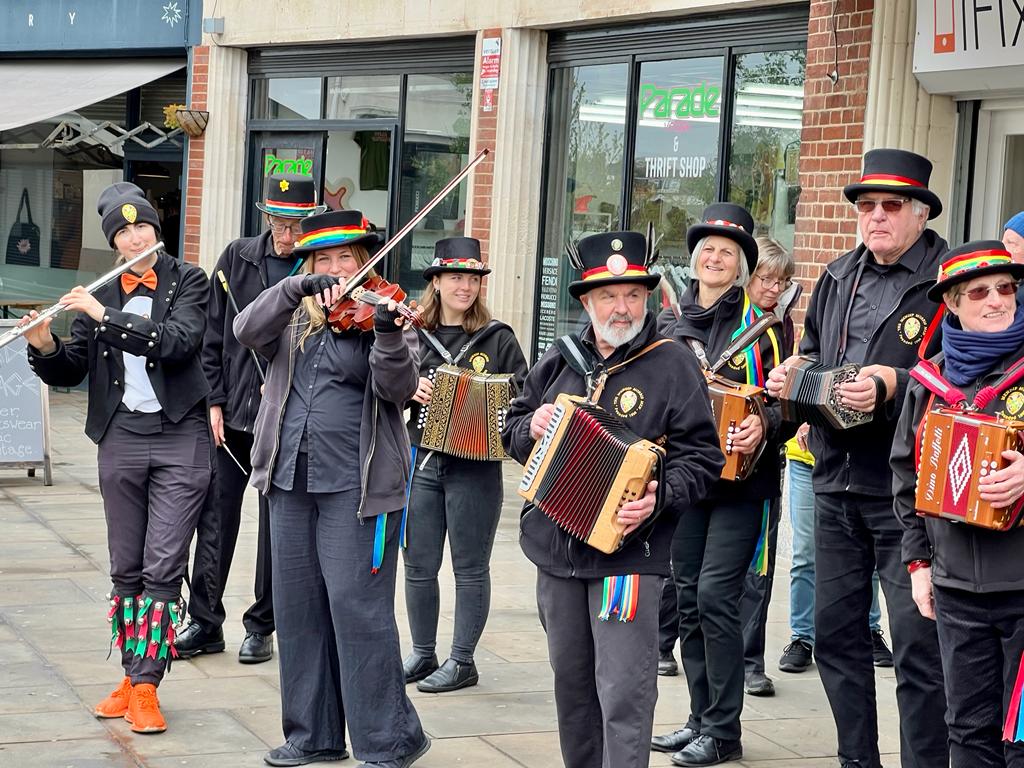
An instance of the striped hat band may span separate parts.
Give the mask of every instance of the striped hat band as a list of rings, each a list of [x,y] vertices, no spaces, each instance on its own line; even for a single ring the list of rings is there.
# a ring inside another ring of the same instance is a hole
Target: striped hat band
[[[925,189],[926,185],[917,180],[902,176],[889,174],[867,174],[862,177],[859,183],[864,184],[891,186],[897,187],[902,186],[910,186]]]
[[[288,216],[302,215],[313,212],[317,207],[315,202],[294,202],[278,201],[267,199],[264,204],[266,211],[272,215],[277,214]]]
[[[352,240],[365,236],[368,232],[366,219],[361,226],[347,226],[322,228],[305,233],[298,239],[297,248],[321,248],[342,245]]]
[[[470,258],[434,258],[430,266],[431,268],[441,268],[447,270],[457,269],[476,270],[486,269],[485,264],[481,260]]]
[[[960,254],[940,265],[938,283],[970,270],[993,266],[1010,265],[1012,261],[1010,254],[1004,250],[993,249]]]

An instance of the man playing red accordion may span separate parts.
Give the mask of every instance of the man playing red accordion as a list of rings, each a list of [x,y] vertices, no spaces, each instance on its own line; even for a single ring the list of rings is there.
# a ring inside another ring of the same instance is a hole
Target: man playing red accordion
[[[913,371],[890,459],[894,478],[895,511],[904,528],[902,543],[903,560],[910,572],[914,599],[922,616],[936,621],[944,675],[952,768],[998,768],[1024,765],[1024,744],[1014,742],[1020,715],[1020,689],[1024,677],[1018,678],[1018,668],[1024,646],[1024,570],[1020,567],[1024,544],[1024,529],[1018,526],[1004,532],[917,514],[915,491],[918,482],[926,482],[927,464],[918,479],[918,456],[924,457],[922,423],[931,409],[963,402],[983,414],[1009,419],[1024,419],[1024,376],[1014,377],[1024,367],[1024,316],[1015,294],[1024,270],[998,241],[975,241],[949,252],[928,295],[945,303],[941,354]],[[943,516],[956,511],[951,503],[976,491],[980,500],[998,508],[1018,508],[1024,491],[1024,456],[1017,450],[1006,450],[997,460],[1001,467],[974,480],[968,431],[953,439],[944,462],[953,481],[950,495],[943,493]]]
[[[663,483],[649,482],[645,495],[622,506],[617,516],[627,535],[622,548],[607,555],[570,536],[534,505],[526,505],[521,520],[521,547],[537,568],[537,599],[552,666],[562,756],[566,768],[647,768],[657,690],[659,602],[664,578],[669,575],[669,545],[679,514],[704,495],[719,475],[724,462],[703,376],[691,350],[658,334],[646,300],[660,278],[647,270],[654,258],[651,240],[636,232],[615,232],[585,237],[569,255],[583,277],[568,287],[591,317],[580,338],[567,337],[548,350],[526,378],[523,395],[511,403],[502,439],[508,453],[523,464],[548,426],[558,394],[589,395],[584,371],[608,372],[604,388],[593,399],[640,437],[664,446]],[[578,354],[571,362],[570,348]]]

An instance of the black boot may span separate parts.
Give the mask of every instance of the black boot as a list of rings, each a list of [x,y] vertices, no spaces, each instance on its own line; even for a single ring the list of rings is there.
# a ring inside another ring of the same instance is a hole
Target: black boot
[[[265,662],[271,660],[273,656],[273,640],[272,635],[248,631],[239,649],[239,663],[252,664]]]
[[[222,628],[218,626],[215,630],[207,632],[198,622],[193,621],[181,632],[175,637],[174,645],[180,658],[190,658],[202,654],[222,653],[225,649],[225,645]]]
[[[408,655],[403,662],[403,667],[405,678],[405,683],[408,684],[422,680],[438,669],[438,661],[436,655],[425,657],[419,655],[414,652]]]
[[[475,665],[472,661],[467,664],[449,658],[441,667],[417,684],[417,689],[422,692],[435,693],[449,692],[478,684],[479,677]]]
[[[670,758],[675,765],[690,767],[710,766],[741,759],[743,754],[741,742],[721,740],[702,734],[680,751],[673,754]]]

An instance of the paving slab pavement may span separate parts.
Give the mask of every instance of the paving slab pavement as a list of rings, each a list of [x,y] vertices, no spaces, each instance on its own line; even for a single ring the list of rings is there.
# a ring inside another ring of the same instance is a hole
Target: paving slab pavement
[[[252,600],[257,518],[254,495],[247,496],[233,571],[226,586],[228,652],[176,663],[159,692],[170,730],[156,737],[133,734],[123,722],[93,719],[91,707],[120,681],[121,671],[114,658],[106,659],[109,635],[104,596],[109,588],[103,508],[97,484],[95,447],[82,433],[86,401],[82,392],[51,392],[54,485],[48,488],[22,471],[0,470],[0,768],[145,766],[153,768],[263,766],[262,753],[281,742],[277,664],[240,665],[236,651],[244,633],[239,617]],[[492,562],[492,611],[477,654],[480,685],[440,697],[409,690],[434,745],[416,768],[556,768],[562,765],[555,728],[551,673],[534,600],[534,570],[517,548],[517,466],[506,465],[506,498]],[[771,671],[788,639],[788,527],[784,521],[780,535],[780,558],[768,630],[768,668],[778,690],[774,699],[747,699],[743,716],[745,759],[732,765],[752,768],[835,768],[835,729],[815,668],[797,676]],[[893,670],[878,670],[882,758],[892,767],[898,764],[898,721]],[[655,733],[679,728],[688,710],[687,686],[681,677],[660,678]],[[449,564],[442,572],[442,610],[438,647],[451,643],[454,586]],[[410,646],[400,574],[397,613],[404,648]],[[671,766],[667,755],[652,753],[651,767]]]

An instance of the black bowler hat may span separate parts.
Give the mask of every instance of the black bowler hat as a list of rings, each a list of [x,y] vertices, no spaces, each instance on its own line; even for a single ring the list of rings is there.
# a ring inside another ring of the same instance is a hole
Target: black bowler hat
[[[1024,264],[1014,263],[1010,254],[999,240],[980,240],[968,242],[947,252],[940,266],[936,284],[929,289],[927,298],[937,302],[941,301],[944,293],[956,284],[989,274],[1009,274],[1015,281],[1024,278]]]
[[[301,218],[325,212],[327,205],[316,205],[316,189],[312,177],[296,174],[273,174],[266,179],[264,201],[255,204],[260,211],[273,216],[283,218]]]
[[[754,272],[758,259],[758,246],[753,236],[754,222],[750,213],[742,206],[731,203],[718,202],[709,206],[704,210],[701,223],[695,224],[688,228],[686,235],[687,245],[693,259],[698,256],[694,251],[700,241],[707,236],[716,235],[731,239],[739,245],[744,253],[750,274]]]
[[[927,158],[909,151],[897,149],[875,149],[865,153],[863,173],[859,182],[844,187],[844,194],[850,202],[855,202],[860,195],[871,192],[889,192],[921,201],[930,207],[929,219],[935,219],[942,212],[942,204],[937,195],[928,188],[933,165]]]
[[[429,280],[436,274],[447,272],[469,273],[483,276],[492,272],[481,260],[480,244],[478,239],[467,237],[453,237],[439,240],[435,243],[434,252],[434,258],[429,266],[422,273],[425,280]]]
[[[304,218],[301,224],[301,232],[296,241],[292,254],[308,255],[316,251],[342,246],[363,245],[373,254],[383,242],[383,237],[358,209],[326,212]]]
[[[648,237],[638,232],[626,231],[597,234],[582,238],[575,246],[568,244],[568,254],[571,264],[582,272],[581,279],[568,285],[569,293],[577,299],[594,288],[609,284],[639,283],[652,290],[660,281],[661,275],[649,273],[649,267],[656,259],[653,231],[649,229]]]

